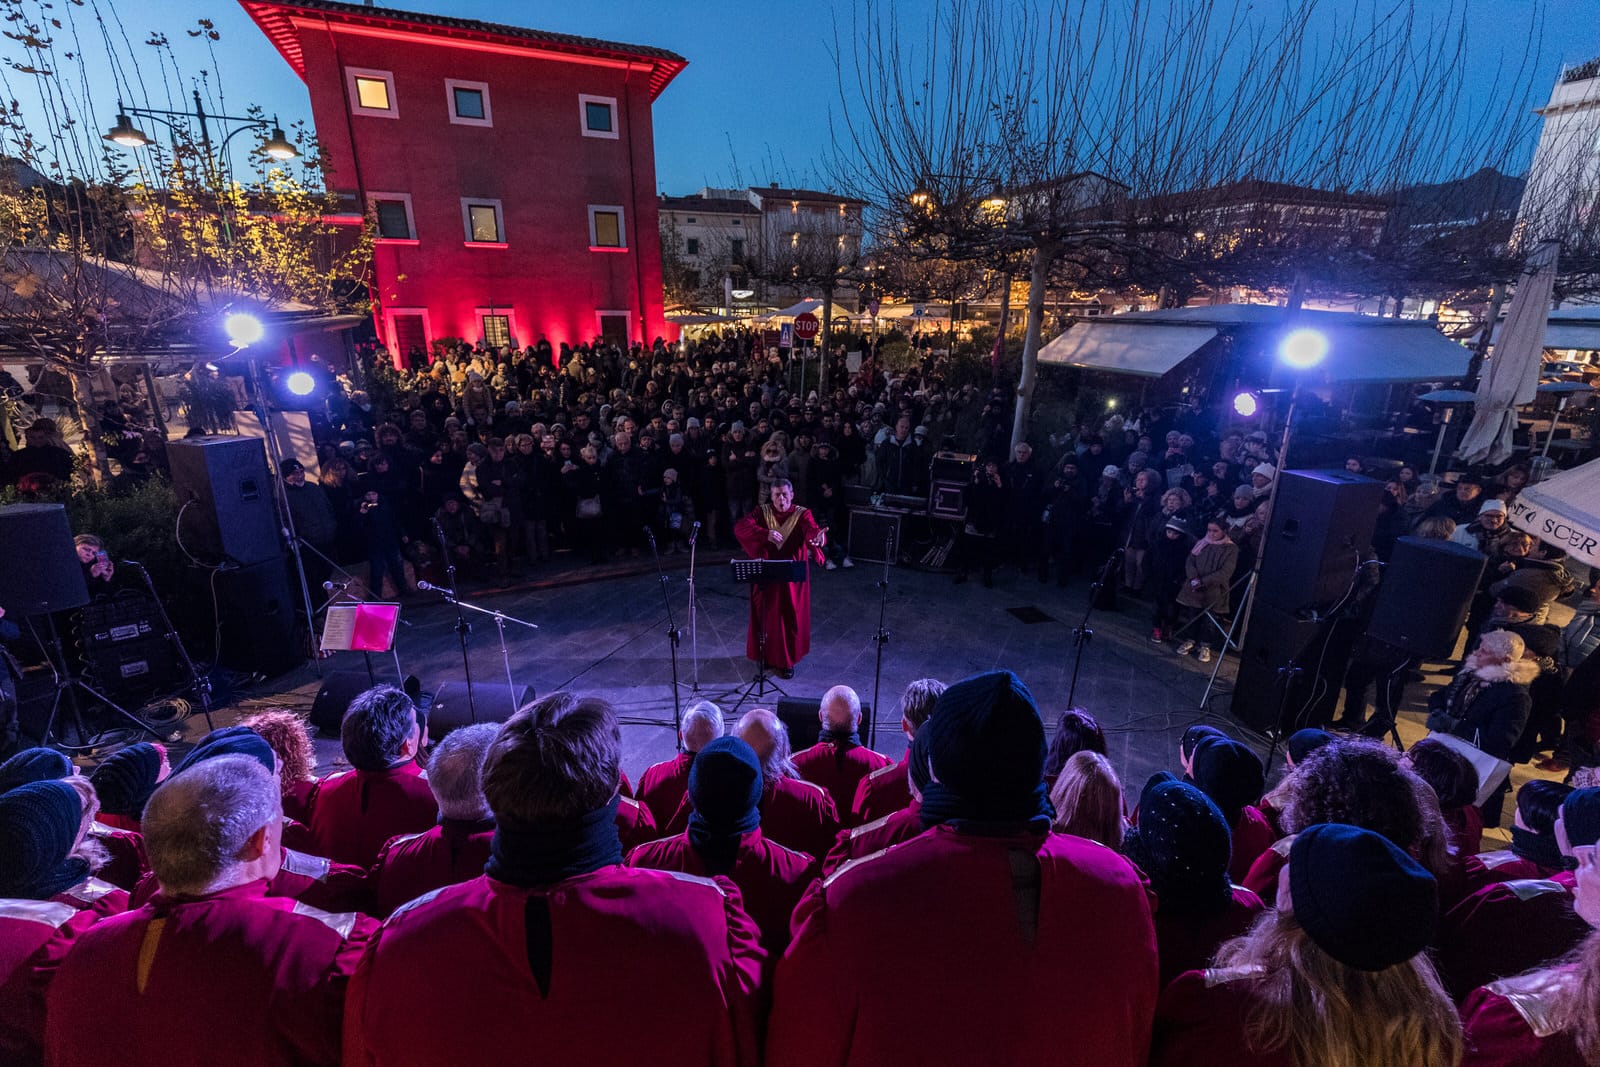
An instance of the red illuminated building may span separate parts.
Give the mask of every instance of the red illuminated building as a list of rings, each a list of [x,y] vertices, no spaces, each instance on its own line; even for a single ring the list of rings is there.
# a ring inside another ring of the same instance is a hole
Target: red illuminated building
[[[493,344],[576,343],[602,335],[617,342],[646,341],[665,333],[655,180],[651,104],[687,61],[665,50],[467,20],[319,0],[241,0],[241,4],[308,86],[316,129],[326,153],[329,186],[377,215],[373,281],[378,335],[402,356],[446,336]]]

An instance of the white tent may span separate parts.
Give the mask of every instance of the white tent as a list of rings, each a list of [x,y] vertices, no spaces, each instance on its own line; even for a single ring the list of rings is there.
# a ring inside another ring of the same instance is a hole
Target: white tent
[[[1512,438],[1518,422],[1517,408],[1534,401],[1559,252],[1559,241],[1542,242],[1529,257],[1507,313],[1501,335],[1479,383],[1473,418],[1458,448],[1458,454],[1470,463],[1501,462],[1512,455]]]
[[[817,313],[823,307],[823,301],[819,299],[807,299],[761,317],[758,321],[769,321],[777,319],[791,319],[803,313]]]
[[[1565,549],[1571,557],[1592,566],[1600,567],[1600,459],[1557,474],[1541,482],[1525,487],[1513,503],[1510,516],[1512,524],[1546,543]]]

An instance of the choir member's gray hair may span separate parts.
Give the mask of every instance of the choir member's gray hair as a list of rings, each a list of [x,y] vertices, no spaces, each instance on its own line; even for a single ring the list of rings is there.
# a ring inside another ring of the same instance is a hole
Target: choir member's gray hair
[[[734,727],[732,734],[749,744],[761,761],[764,780],[771,781],[781,778],[801,778],[798,770],[791,758],[791,748],[786,726],[771,709],[757,708],[745,714]]]
[[[440,815],[445,818],[471,821],[487,819],[490,813],[482,788],[482,773],[487,753],[500,729],[499,723],[480,723],[455,729],[436,744],[428,762],[428,782],[438,804]]]
[[[859,726],[862,715],[862,708],[859,696],[852,688],[844,685],[836,685],[824,693],[819,706],[820,719],[824,728],[834,730],[854,730]],[[849,715],[846,721],[837,712],[839,708]]]
[[[698,752],[709,742],[722,736],[724,729],[723,715],[718,705],[708,700],[701,700],[690,705],[683,715],[681,738],[686,750],[692,753]]]
[[[252,836],[281,816],[281,795],[276,776],[251,757],[232,754],[204,760],[162,784],[152,795],[143,814],[141,827],[151,868],[165,894],[194,895],[213,889],[243,862],[239,855]]]

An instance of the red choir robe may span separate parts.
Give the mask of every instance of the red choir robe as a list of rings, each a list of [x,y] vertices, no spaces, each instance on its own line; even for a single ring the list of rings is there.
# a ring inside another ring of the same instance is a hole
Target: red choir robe
[[[1484,825],[1481,813],[1475,805],[1469,804],[1441,812],[1450,831],[1455,853],[1461,856],[1471,856],[1477,854],[1481,848]]]
[[[1493,883],[1523,879],[1548,879],[1561,872],[1563,868],[1546,867],[1511,850],[1507,849],[1469,855],[1463,862],[1464,876],[1468,891],[1475,891]]]
[[[669,760],[654,764],[645,770],[639,782],[636,798],[648,809],[657,826],[664,826],[669,822],[686,796],[689,769],[694,757],[694,753],[684,752]]]
[[[1256,860],[1264,853],[1268,851],[1279,836],[1271,820],[1258,807],[1247,805],[1242,810],[1232,829],[1232,851],[1228,873],[1232,882],[1239,883],[1247,876]]]
[[[1554,999],[1574,977],[1571,967],[1558,967],[1504,979],[1473,991],[1461,1008],[1465,1052],[1460,1067],[1583,1067],[1584,1063],[1572,1033],[1557,1028],[1551,1017]]]
[[[843,821],[854,826],[853,805],[860,783],[874,772],[892,766],[891,758],[861,745],[841,745],[829,740],[823,740],[793,756],[793,761],[803,779],[821,787],[828,793]]]
[[[367,872],[353,865],[335,864],[325,858],[307,854],[285,847],[278,873],[268,881],[266,896],[288,898],[320,910],[338,913],[371,910]],[[132,897],[131,907],[141,907],[153,900],[160,892],[160,884],[151,871],[141,880]]]
[[[1276,907],[1278,882],[1282,869],[1288,865],[1288,858],[1295,835],[1290,835],[1279,839],[1257,857],[1242,880],[1234,879],[1238,884],[1254,893],[1269,907]]]
[[[1047,1063],[1068,1060],[1100,1067],[1134,1067],[1145,1063],[1157,993],[1157,951],[1148,898],[1133,866],[1119,854],[1095,842],[1060,834],[970,835],[944,824],[895,847],[852,862],[809,889],[794,916],[794,938],[777,971],[765,1054],[770,1066],[901,1063]],[[1033,855],[1039,876],[1036,925],[1019,922],[1011,851]]]
[[[1551,879],[1517,880],[1491,884],[1469,895],[1444,914],[1435,942],[1434,959],[1447,991],[1458,1003],[1476,988],[1557,960],[1583,940],[1590,928],[1574,909],[1575,875],[1564,871]]]
[[[321,779],[311,798],[311,852],[335,861],[370,868],[384,844],[394,836],[428,830],[437,820],[437,804],[421,767],[413,760],[384,771],[372,772],[353,769]]]
[[[770,667],[789,671],[809,652],[810,626],[810,580],[790,583],[750,583],[751,616],[747,640],[747,657],[753,661],[764,659]],[[781,514],[764,505],[737,521],[733,532],[742,550],[752,559],[823,562],[823,552],[810,544],[822,532],[809,509],[799,506]],[[774,545],[767,535],[775,530],[787,534],[781,544]],[[761,638],[765,635],[764,654]]]
[[[150,871],[141,833],[113,828],[97,820],[92,824],[88,833],[107,849],[111,859],[96,873],[99,878],[129,892],[133,891],[140,881]]]
[[[1270,1051],[1257,1051],[1248,1046],[1245,1018],[1253,1004],[1257,973],[1250,968],[1191,971],[1182,974],[1163,990],[1157,1010],[1150,1067],[1297,1067],[1288,1047]]]
[[[649,810],[629,795],[619,795],[619,802],[615,823],[624,853],[644,843],[655,840],[659,836],[659,832]]]
[[[112,829],[138,833],[142,832],[140,819],[133,817],[108,813],[103,811],[96,814],[96,819],[99,823]]]
[[[840,832],[823,863],[823,874],[830,875],[848,862],[883,850],[897,843],[917,837],[925,830],[920,818],[920,803],[913,799],[908,806],[872,822]]]
[[[832,800],[820,786],[799,779],[781,778],[765,783],[760,804],[762,831],[767,839],[820,859],[828,854],[840,829],[839,819]],[[664,832],[669,837],[686,831],[692,808],[686,795]]]
[[[880,768],[861,780],[851,803],[850,810],[855,825],[862,825],[879,820],[910,805],[912,801],[907,770],[908,754],[898,763]]]
[[[1256,894],[1234,885],[1229,905],[1218,913],[1203,915],[1164,911],[1158,900],[1154,918],[1160,965],[1160,984],[1163,989],[1181,973],[1208,968],[1220,944],[1246,933],[1266,907]]]
[[[0,899],[0,1063],[22,1067],[42,1063],[47,988],[60,964],[81,934],[101,919],[127,910],[128,893],[98,878],[91,878],[47,900]]]
[[[759,928],[762,947],[767,951],[769,964],[774,964],[790,941],[790,919],[805,890],[820,873],[816,859],[763,838],[759,828],[741,836],[737,857],[726,877],[738,887],[744,908]],[[707,873],[701,857],[686,833],[641,845],[628,855],[628,866],[682,872],[705,877]]]
[[[311,797],[319,783],[314,779],[296,783],[284,790],[282,795],[283,813],[286,819],[292,819],[300,823],[305,823],[309,821]]]
[[[267,896],[267,881],[260,880],[191,899],[158,897],[141,908],[99,922],[82,935],[51,983],[47,1004],[46,1057],[54,1064],[116,1063],[125,1067],[227,1063],[231,1067],[278,1067],[286,1064],[337,1064],[345,985],[376,922],[354,913],[331,914],[287,898]]]
[[[655,1067],[755,1064],[758,1054],[758,1007],[762,954],[757,931],[731,881],[613,865],[538,889],[520,888],[483,876],[424,896],[397,909],[375,937],[351,985],[345,1017],[344,1062],[348,1067],[378,1067],[389,1064],[513,1063],[534,1055],[545,1063],[648,1063]],[[530,959],[528,916],[545,916],[549,926],[536,941],[547,953],[537,963]],[[619,989],[650,990],[620,1009]]]
[[[435,889],[463,882],[482,874],[489,857],[493,838],[493,819],[479,821],[445,820],[427,831],[393,838],[385,846],[368,877],[374,915],[382,917],[388,915],[401,905]]]

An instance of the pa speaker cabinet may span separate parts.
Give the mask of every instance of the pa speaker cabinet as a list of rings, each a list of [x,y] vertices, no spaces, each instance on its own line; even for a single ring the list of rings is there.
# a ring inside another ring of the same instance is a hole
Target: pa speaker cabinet
[[[898,513],[881,511],[873,508],[852,508],[847,548],[848,555],[857,561],[884,562],[887,554],[887,561],[894,564],[901,544],[901,524],[903,516]]]
[[[216,651],[218,663],[229,668],[274,677],[294,668],[306,658],[306,650],[297,637],[297,589],[290,584],[287,560],[281,556],[245,567],[224,569],[214,574],[218,608],[219,647]]]
[[[12,621],[19,622],[28,617],[81,607],[89,601],[88,592],[63,504],[21,503],[0,507],[0,544],[9,549],[0,560],[0,606]]]
[[[1373,612],[1367,631],[1369,636],[1416,655],[1435,659],[1449,657],[1453,652],[1487,561],[1484,555],[1466,546],[1443,540],[1399,537],[1377,593]]]
[[[1342,470],[1302,470],[1281,472],[1274,496],[1255,599],[1291,613],[1307,608],[1327,608],[1339,600],[1350,587],[1359,563],[1369,557],[1383,484]]]
[[[1254,729],[1263,731],[1279,726],[1280,706],[1291,718],[1309,695],[1299,689],[1315,664],[1306,661],[1325,624],[1303,619],[1263,602],[1258,598],[1252,608],[1239,658],[1239,667],[1230,709],[1234,716]],[[1291,682],[1280,672],[1292,662],[1303,671]],[[1282,687],[1290,685],[1287,701]]]
[[[470,703],[465,682],[451,680],[442,683],[435,692],[428,714],[428,731],[430,740],[436,741],[457,728],[478,723],[504,723],[515,711],[536,700],[533,687],[518,684],[515,688],[505,683],[473,683]]]
[[[178,530],[186,548],[196,555],[224,558],[245,566],[278,557],[283,552],[274,500],[274,485],[268,471],[264,446],[260,439],[240,436],[211,436],[171,442],[168,447],[173,485],[183,514]]]
[[[780,699],[775,710],[788,731],[792,752],[798,752],[817,744],[821,731],[819,714],[821,695],[813,698],[791,697]],[[870,704],[862,702],[862,723],[869,722],[872,713]]]

